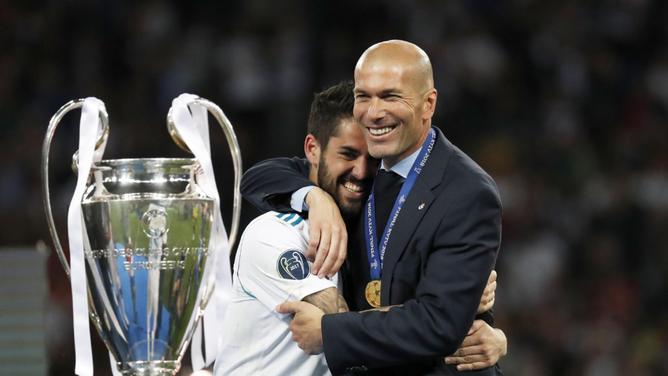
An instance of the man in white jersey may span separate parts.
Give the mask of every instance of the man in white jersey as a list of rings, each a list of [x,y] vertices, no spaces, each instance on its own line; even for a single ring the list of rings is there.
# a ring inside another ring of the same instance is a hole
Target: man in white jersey
[[[215,368],[216,375],[329,375],[324,355],[307,355],[293,342],[289,328],[292,316],[275,312],[276,305],[288,300],[305,300],[331,313],[349,310],[337,288],[337,276],[322,279],[311,273],[311,264],[305,255],[308,245],[308,221],[297,213],[267,212],[251,222],[242,234],[234,265],[233,287],[234,295],[229,305],[221,332],[223,342],[220,359]],[[369,157],[363,135],[352,119],[352,83],[342,83],[334,86],[316,95],[311,107],[308,130],[303,147],[310,166],[309,179],[332,195],[345,217],[356,217],[371,188],[373,173],[377,168],[377,161]]]
[[[309,234],[308,221],[298,213],[279,213],[271,211],[262,215],[250,223],[242,235],[234,264],[233,296],[221,329],[222,343],[221,355],[215,367],[215,375],[330,375],[324,355],[306,355],[293,340],[290,331],[291,315],[276,313],[275,306],[288,300],[302,300],[317,306],[327,313],[346,312],[348,308],[337,288],[337,274],[330,278],[319,278],[310,272],[312,265],[305,255],[308,248]],[[352,83],[341,83],[316,95],[312,105],[304,148],[309,166],[303,166],[312,182],[331,195],[347,221],[356,218],[370,191],[373,175],[379,163],[369,156],[363,134],[352,118]],[[476,335],[488,334],[487,339],[475,339],[489,347],[502,346],[505,352],[505,337],[495,337],[497,331],[476,331]],[[482,300],[490,301],[489,295]]]
[[[242,236],[234,267],[234,295],[227,312],[221,333],[223,337],[222,363],[216,366],[216,375],[325,375],[329,372],[323,355],[310,356],[300,350],[292,340],[289,328],[291,316],[278,313],[272,308],[286,300],[302,300],[328,289],[336,289],[336,278],[322,279],[310,273],[309,263],[303,253],[308,243],[308,222],[295,214],[282,214],[275,212],[267,212],[251,222]]]

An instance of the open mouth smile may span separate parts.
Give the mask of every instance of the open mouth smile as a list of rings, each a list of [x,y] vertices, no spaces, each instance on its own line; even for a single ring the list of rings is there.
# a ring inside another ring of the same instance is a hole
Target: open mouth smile
[[[344,182],[343,187],[350,192],[355,193],[360,193],[358,194],[364,193],[364,188],[362,185],[358,184],[349,181],[345,183]]]
[[[371,128],[369,127],[367,128],[369,132],[372,136],[382,136],[387,134],[393,131],[397,126],[395,125],[393,126],[387,126],[379,128]]]
[[[386,125],[374,127],[366,127],[367,130],[371,136],[372,137],[382,137],[391,133],[400,125],[396,124],[393,124],[391,125]]]

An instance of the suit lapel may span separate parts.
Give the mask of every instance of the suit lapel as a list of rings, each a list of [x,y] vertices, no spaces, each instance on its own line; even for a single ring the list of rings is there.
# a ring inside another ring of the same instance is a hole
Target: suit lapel
[[[451,145],[437,128],[437,140],[429,158],[422,172],[416,182],[400,212],[388,243],[384,258],[381,280],[381,305],[390,305],[392,276],[397,262],[405,251],[407,245],[423,217],[428,211],[430,206],[436,197],[433,191],[442,181],[445,170],[451,151]]]

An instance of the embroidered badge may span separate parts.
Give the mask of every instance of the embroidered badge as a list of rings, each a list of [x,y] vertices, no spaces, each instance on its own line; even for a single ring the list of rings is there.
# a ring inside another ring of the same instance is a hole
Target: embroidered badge
[[[277,262],[277,268],[280,275],[286,279],[298,280],[305,279],[308,275],[310,271],[308,262],[305,256],[297,250],[286,250],[279,258]]]

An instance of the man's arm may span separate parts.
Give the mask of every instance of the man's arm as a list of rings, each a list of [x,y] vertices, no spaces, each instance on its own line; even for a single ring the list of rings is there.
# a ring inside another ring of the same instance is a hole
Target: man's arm
[[[331,287],[307,296],[301,300],[303,300],[319,308],[325,313],[331,313],[348,312],[349,310],[347,304],[337,288]]]
[[[476,370],[492,366],[497,363],[499,359],[507,354],[507,339],[504,332],[500,329],[494,328],[490,326],[482,320],[475,320],[467,335],[458,350],[450,356],[445,358],[445,364],[456,364],[458,371],[465,371]]]
[[[262,212],[273,210],[281,212],[295,211],[290,206],[290,198],[293,193],[301,188],[315,185],[308,179],[309,167],[307,159],[296,158],[279,158],[269,159],[258,163],[245,172],[242,178],[241,185],[241,192],[243,197]]]
[[[269,309],[273,309],[278,304],[288,299],[296,299],[300,300],[317,292],[336,287],[336,282],[328,279],[322,279],[308,272],[309,266],[308,262],[303,255],[304,245],[301,229],[295,229],[295,225],[272,214],[266,214],[251,222],[247,227],[241,240],[235,262],[235,274],[240,288]],[[297,226],[305,226],[304,222],[300,222]]]
[[[308,332],[298,332],[293,331],[293,338],[301,349],[310,354],[322,353],[322,342],[320,320],[313,320],[312,317],[320,317],[326,313],[331,313],[348,312],[348,306],[336,287],[331,287],[309,295],[303,298],[301,302],[297,301],[285,302],[277,307],[277,311],[281,313],[290,313],[294,314],[293,319],[290,324],[290,329],[307,324],[308,325],[315,326],[315,330]],[[299,310],[304,310],[310,313],[304,317]]]
[[[315,185],[308,179],[309,167],[308,163],[305,159],[297,158],[276,158],[263,161],[250,168],[243,176],[241,184],[241,189],[243,197],[262,211],[276,210],[280,212],[295,211],[290,205],[291,195],[301,188]],[[316,187],[306,195],[306,202],[309,206],[309,244],[305,254],[309,260],[314,260],[312,271],[320,277],[331,276],[337,272],[346,258],[347,246],[347,230],[337,205],[330,195],[321,189]]]
[[[349,308],[345,300],[337,288],[332,287],[312,294],[306,297],[302,300],[307,302],[321,309],[326,314],[348,312]],[[489,276],[477,310],[477,315],[486,312],[492,309],[495,301],[495,293],[497,285],[497,273],[493,269]],[[474,332],[479,333],[478,328],[485,322],[481,320],[476,320],[466,336],[468,337],[472,336]],[[364,311],[379,311],[386,312],[391,308],[400,306],[402,305],[392,305],[366,310]]]
[[[348,312],[348,307],[343,298],[336,289],[332,288],[308,296],[302,300],[312,305],[299,302],[286,302],[277,307],[278,311],[284,313],[293,313],[295,320],[291,325],[294,339],[303,350],[310,354],[322,353],[321,320],[325,313]],[[446,364],[456,364],[458,370],[476,370],[488,367],[498,362],[499,358],[506,355],[507,349],[507,340],[503,331],[492,327],[482,320],[475,320],[458,350],[450,356],[444,359]],[[489,276],[477,310],[478,315],[492,309],[495,299],[496,281],[497,273],[493,269]],[[361,312],[386,312],[393,308],[403,306],[399,304],[366,310]],[[338,293],[338,308],[335,302],[335,297]]]
[[[469,330],[464,340],[457,351],[444,359],[446,364],[454,364],[459,371],[466,371],[477,370],[489,367],[497,363],[500,358],[506,355],[507,351],[507,340],[504,332],[500,329],[495,328],[489,325],[486,320],[476,319]],[[498,274],[493,269],[489,277],[482,296],[477,312],[477,317],[481,317],[481,314],[490,312],[493,307],[495,300],[495,292],[497,285],[496,279]]]
[[[483,292],[477,311],[476,310],[477,317],[492,310],[495,302],[495,293],[497,285],[496,278],[497,280],[497,272],[494,270],[492,270],[488,278],[487,283]]]

